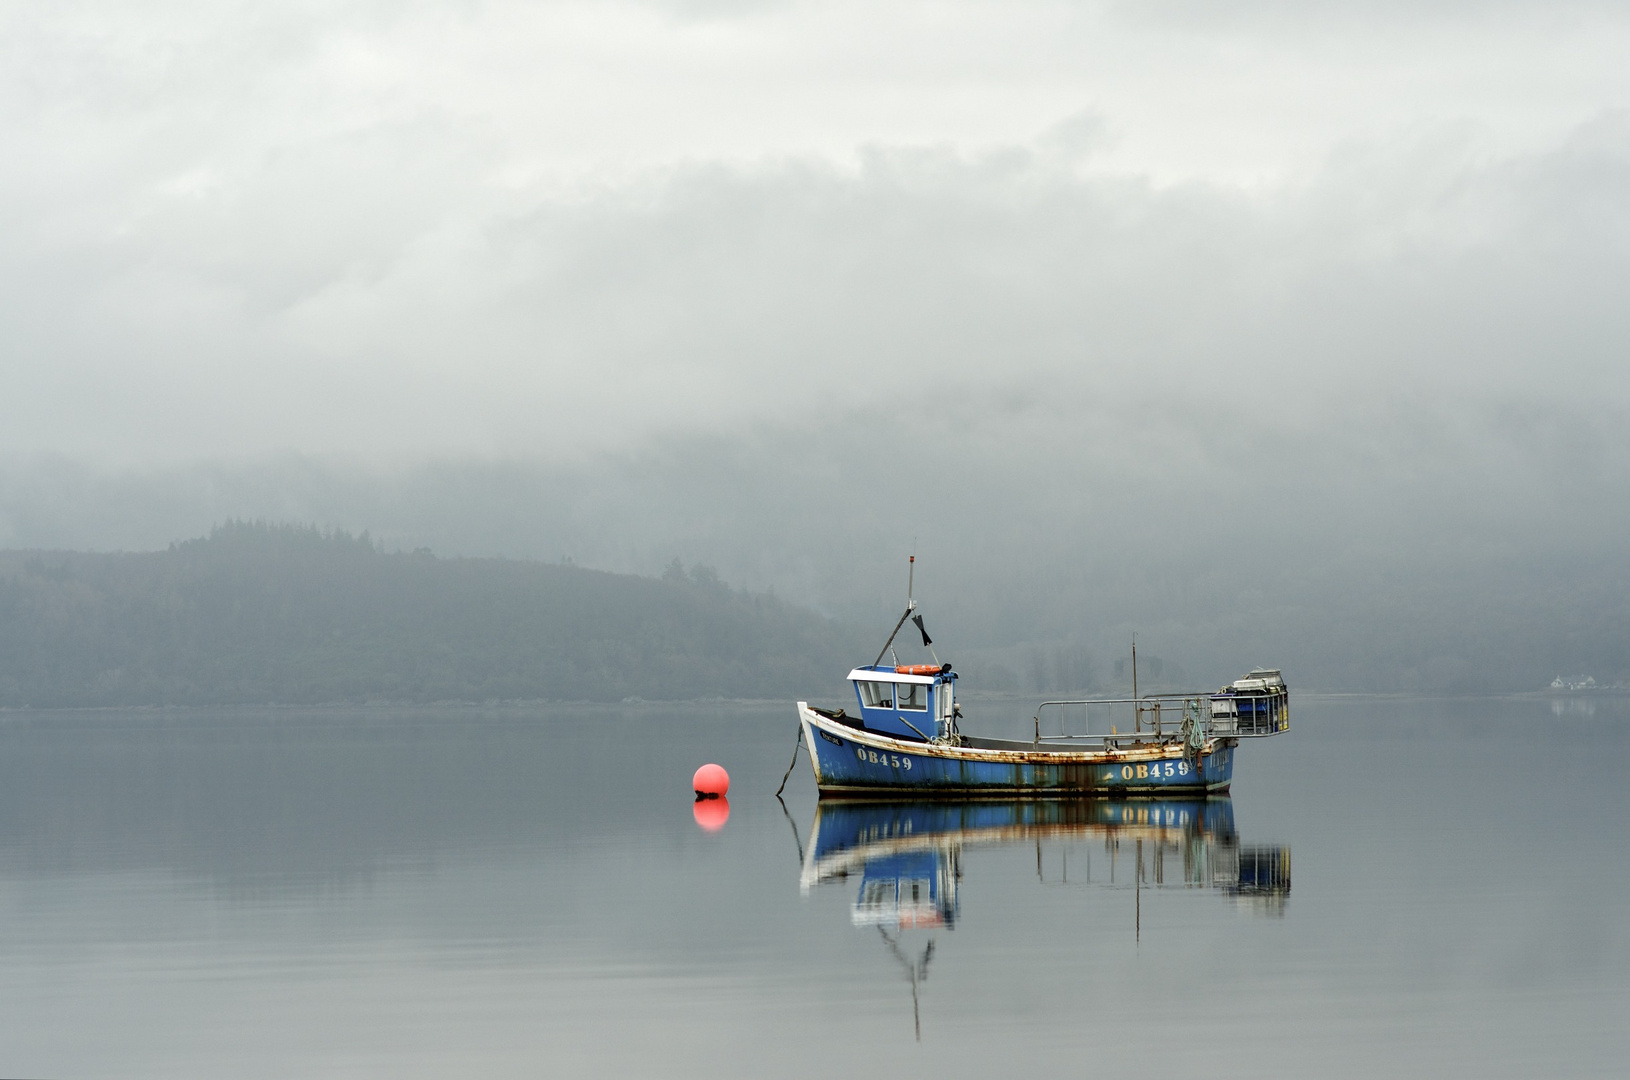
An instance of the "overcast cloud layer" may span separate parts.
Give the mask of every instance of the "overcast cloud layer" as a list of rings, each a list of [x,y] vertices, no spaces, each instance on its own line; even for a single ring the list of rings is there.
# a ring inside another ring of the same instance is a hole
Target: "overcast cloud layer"
[[[579,453],[634,446],[656,435],[897,405],[904,396],[953,412],[1207,398],[1245,384],[1272,385],[1296,423],[1359,397],[1573,398],[1622,407],[1630,137],[1630,21],[1612,8],[1573,4],[1327,5],[1053,4],[110,4],[10,5],[3,15],[0,300],[0,450],[52,450],[112,463],[295,450],[376,457]]]

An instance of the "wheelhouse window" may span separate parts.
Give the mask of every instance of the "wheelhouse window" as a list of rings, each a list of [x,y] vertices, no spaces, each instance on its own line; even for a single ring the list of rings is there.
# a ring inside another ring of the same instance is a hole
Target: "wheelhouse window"
[[[871,708],[894,709],[893,696],[893,683],[862,681],[858,683],[864,705]]]
[[[922,684],[899,684],[897,688],[898,694],[898,707],[903,710],[914,710],[925,711],[927,707],[927,687]]]

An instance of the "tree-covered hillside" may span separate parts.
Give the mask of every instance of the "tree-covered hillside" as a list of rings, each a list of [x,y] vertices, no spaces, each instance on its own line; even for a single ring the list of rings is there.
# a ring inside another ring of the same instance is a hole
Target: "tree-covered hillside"
[[[202,538],[149,554],[0,551],[0,707],[392,701],[589,700],[790,697],[829,690],[863,651],[853,634],[829,620],[766,595],[732,591],[703,567],[684,574],[677,564],[660,580],[531,562],[383,553],[364,536],[299,527],[230,522]]]

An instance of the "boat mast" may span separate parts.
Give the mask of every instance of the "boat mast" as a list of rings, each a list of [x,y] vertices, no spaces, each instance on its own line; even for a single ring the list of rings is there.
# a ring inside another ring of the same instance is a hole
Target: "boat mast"
[[[1134,633],[1132,640],[1131,653],[1132,675],[1132,693],[1135,715],[1135,732],[1141,732],[1141,704],[1138,699],[1137,665],[1136,660],[1136,642]]]
[[[908,570],[908,602],[906,608],[879,653],[872,667],[876,667],[880,664],[883,657],[889,650],[899,631],[909,617],[916,608],[912,595],[914,584],[914,567],[915,557],[913,553],[910,557],[910,562]]]

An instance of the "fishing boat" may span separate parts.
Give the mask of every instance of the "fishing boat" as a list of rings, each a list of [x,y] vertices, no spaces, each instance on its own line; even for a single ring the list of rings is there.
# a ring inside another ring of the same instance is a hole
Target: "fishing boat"
[[[849,671],[855,711],[796,703],[803,736],[821,797],[867,797],[887,793],[921,796],[1059,798],[1222,794],[1230,790],[1235,751],[1244,740],[1278,735],[1289,729],[1288,691],[1280,670],[1259,668],[1217,691],[1138,693],[1134,643],[1132,696],[1044,701],[1034,710],[1034,735],[1030,741],[981,737],[962,733],[962,711],[956,700],[957,674],[950,663],[940,663],[911,592],[909,575],[907,606],[874,662]],[[893,644],[910,618],[934,661],[930,664],[901,664]],[[1066,731],[1066,716],[1076,722],[1076,730]]]

